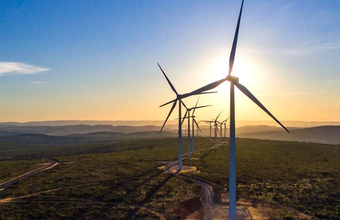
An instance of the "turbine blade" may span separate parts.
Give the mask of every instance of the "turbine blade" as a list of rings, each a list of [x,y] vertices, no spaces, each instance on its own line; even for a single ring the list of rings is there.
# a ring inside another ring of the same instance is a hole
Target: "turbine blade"
[[[230,76],[233,68],[235,56],[237,44],[238,37],[240,25],[241,18],[243,7],[244,0],[242,0],[242,2],[240,10],[237,24],[236,28],[233,42],[232,47],[232,48],[229,59],[229,71],[228,76]]]
[[[211,105],[203,105],[205,106],[200,106],[193,108],[195,112],[195,109],[203,108],[213,106]]]
[[[188,109],[184,102],[181,100],[180,101],[186,109]]]
[[[178,94],[175,88],[172,84],[170,80],[169,80],[167,76],[161,67],[159,63],[157,63],[160,69],[168,82],[171,88],[176,94],[177,96]]]
[[[195,123],[200,132],[202,133],[202,132],[196,120],[194,118],[193,120]]]
[[[217,120],[221,114],[223,110],[222,110],[216,118],[215,121],[217,121]]]
[[[182,97],[184,98],[189,96],[194,95],[207,94],[214,93],[216,92],[208,92],[204,93],[205,91],[210,90],[216,87],[225,81],[226,81],[225,77],[224,79],[219,80],[202,87],[189,93],[183,95]]]
[[[159,106],[160,107],[162,107],[176,101],[178,99],[173,99],[175,100],[172,100]]]
[[[199,101],[199,97],[194,108],[192,115],[194,115],[196,109]]]
[[[169,113],[161,129],[159,133],[161,133],[167,121],[175,107],[176,107],[177,102],[177,101],[173,103],[175,104],[173,104]]]
[[[214,94],[219,92],[217,91],[213,91],[209,92],[203,92],[200,94]]]
[[[187,115],[188,110],[186,110],[185,114],[181,122],[181,126],[183,124]],[[190,120],[190,119],[189,118],[189,120]]]
[[[228,118],[224,120],[223,119],[222,123],[226,123],[227,122],[229,118]]]
[[[217,130],[220,135],[221,135],[221,133],[218,125],[215,126],[217,126]]]
[[[283,128],[289,133],[290,133],[288,129],[279,121],[267,110],[253,94],[244,86],[242,84],[236,83],[235,85],[247,96],[264,111],[272,118]]]

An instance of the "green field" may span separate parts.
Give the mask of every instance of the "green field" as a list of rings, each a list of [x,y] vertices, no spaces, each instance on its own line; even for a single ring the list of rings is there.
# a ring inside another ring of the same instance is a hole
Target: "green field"
[[[159,214],[169,219],[180,219],[202,208],[200,186],[187,180],[159,170],[157,161],[175,159],[177,155],[177,141],[174,137],[163,139],[145,139],[93,145],[57,146],[39,146],[35,147],[22,145],[10,149],[10,143],[0,144],[0,152],[12,152],[14,157],[0,162],[0,170],[10,170],[13,175],[23,170],[19,166],[33,167],[43,160],[37,159],[18,160],[14,158],[50,158],[61,162],[57,167],[30,177],[15,184],[0,193],[0,199],[12,197],[20,197],[8,203],[0,203],[0,219],[78,219],[114,219],[159,219]],[[340,147],[328,145],[244,139],[237,139],[237,159],[238,197],[253,202],[276,204],[292,208],[297,211],[313,217],[309,219],[327,219],[338,220],[340,208]],[[201,160],[186,160],[183,164],[197,166],[199,172],[184,174],[205,179],[213,183],[214,189],[217,193],[217,202],[221,200],[228,189],[228,147],[224,146],[218,149],[209,149],[213,144],[209,138],[201,138],[195,141],[198,153],[194,156]],[[294,219],[294,215],[288,217],[286,212],[271,212],[272,219]],[[6,180],[8,173],[3,172],[1,178]],[[190,211],[187,204],[196,204]]]
[[[200,189],[198,185],[171,174],[166,173],[156,168],[161,164],[155,163],[159,160],[171,160],[177,157],[176,139],[169,139],[129,141],[122,143],[109,144],[100,148],[94,146],[92,150],[97,153],[85,153],[76,155],[53,157],[61,163],[57,167],[43,173],[39,173],[16,184],[4,191],[0,192],[0,198],[17,197],[38,193],[37,195],[15,200],[10,203],[4,203],[0,205],[1,209],[0,219],[74,219],[78,216],[87,219],[132,219],[150,218],[159,219],[156,215],[149,211],[139,208],[135,208],[131,206],[139,206],[148,208],[160,213],[171,219],[179,218],[182,213],[180,203],[187,201],[200,201]],[[198,148],[206,146],[209,141],[202,139],[198,144]],[[118,146],[117,150],[112,146]],[[89,147],[85,146],[87,152]]]
[[[6,181],[23,174],[35,169],[41,167],[45,160],[39,159],[33,159],[31,160],[18,160],[4,161],[0,161],[0,184]]]
[[[293,208],[299,211],[321,219],[340,219],[340,147],[336,146],[305,143],[261,140],[247,139],[238,139],[236,144],[237,146],[237,196],[253,202],[264,202],[278,204]],[[228,191],[229,146],[224,144],[222,148],[205,150],[196,156],[202,159],[196,160],[185,161],[185,164],[198,167],[199,173],[190,174],[213,182],[220,195]],[[273,219],[280,218],[273,212]]]

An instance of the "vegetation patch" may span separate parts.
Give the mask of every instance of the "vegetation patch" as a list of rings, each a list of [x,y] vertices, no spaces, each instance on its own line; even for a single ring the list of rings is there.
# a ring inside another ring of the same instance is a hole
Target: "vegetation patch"
[[[336,220],[340,219],[340,191],[339,187],[340,183],[340,146],[304,143],[246,139],[237,139],[237,150],[236,154],[237,160],[237,193],[238,199],[244,198],[251,202],[260,203],[280,204],[284,206],[291,207],[298,211],[319,219],[329,219]],[[189,173],[186,175],[196,176],[213,182],[218,193],[218,201],[223,202],[223,195],[228,194],[229,152],[229,146],[225,145],[217,149],[208,149],[202,152],[200,156],[201,160],[187,160],[183,163],[190,166],[196,166],[200,172],[196,173]],[[282,213],[276,215],[272,213],[274,219],[281,219],[284,217]]]

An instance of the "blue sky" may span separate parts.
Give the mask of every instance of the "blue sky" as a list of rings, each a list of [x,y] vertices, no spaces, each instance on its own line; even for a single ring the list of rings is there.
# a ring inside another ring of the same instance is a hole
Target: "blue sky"
[[[241,1],[146,1],[48,1],[0,1],[0,98],[1,108],[0,121],[60,120],[66,119],[113,120],[143,119],[148,120],[164,119],[169,108],[159,109],[158,105],[175,97],[155,63],[160,63],[178,90],[185,93],[225,76],[228,68],[228,59],[238,12]],[[238,50],[236,55],[235,68],[239,67],[240,80],[276,115],[283,120],[332,121],[340,121],[340,36],[340,2],[315,0],[288,1],[246,0],[241,26]],[[218,113],[221,109],[225,109],[223,114],[228,115],[228,102],[218,101],[229,97],[226,87],[221,86],[217,95],[201,98],[202,104],[214,104],[213,108],[202,111],[200,117],[207,117]],[[237,94],[237,103],[238,117],[247,120],[270,120],[241,94]],[[195,103],[196,98],[187,99],[189,105]],[[242,71],[249,71],[245,75]]]

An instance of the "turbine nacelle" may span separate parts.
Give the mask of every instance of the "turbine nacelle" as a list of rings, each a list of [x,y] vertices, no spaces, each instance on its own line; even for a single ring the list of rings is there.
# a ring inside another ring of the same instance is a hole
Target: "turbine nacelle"
[[[226,78],[226,80],[234,84],[238,84],[239,82],[239,78],[235,76],[228,75]]]

